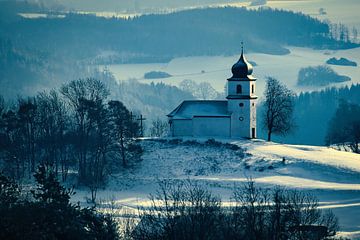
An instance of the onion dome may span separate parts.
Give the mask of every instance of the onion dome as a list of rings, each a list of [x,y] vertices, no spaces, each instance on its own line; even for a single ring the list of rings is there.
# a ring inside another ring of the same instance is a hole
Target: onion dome
[[[251,75],[253,71],[253,67],[252,66],[246,59],[243,53],[243,48],[242,51],[240,58],[232,67],[232,74],[233,74],[232,78],[245,78],[249,75]]]

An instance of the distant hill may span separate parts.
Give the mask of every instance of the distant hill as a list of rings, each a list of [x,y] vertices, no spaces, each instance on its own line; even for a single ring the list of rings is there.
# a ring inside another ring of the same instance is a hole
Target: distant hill
[[[72,59],[64,58],[64,56],[55,56],[46,52],[29,48],[25,46],[13,43],[12,41],[0,38],[0,93],[3,97],[15,99],[19,95],[32,95],[40,91],[57,87],[66,81],[88,76],[89,72],[89,67],[84,67],[84,65]]]
[[[59,55],[63,55],[74,59],[91,60],[104,51],[112,51],[118,53],[118,57],[110,60],[118,63],[140,61],[145,58],[149,62],[160,59],[168,60],[175,57],[206,55],[231,55],[240,51],[240,42],[244,40],[247,51],[274,54],[286,54],[290,51],[282,46],[286,45],[336,49],[353,47],[358,45],[352,43],[337,41],[331,37],[329,25],[307,15],[281,10],[268,9],[249,10],[245,8],[226,8],[195,9],[160,15],[145,15],[131,19],[107,19],[89,15],[71,13],[62,18],[20,19],[9,24],[2,23],[0,18],[0,36],[4,35],[14,42],[24,43],[31,48],[40,49]]]
[[[240,52],[241,46],[240,42],[244,40],[246,52],[260,52],[270,54],[286,54],[290,51],[283,46],[297,46],[317,48],[328,48],[337,49],[358,46],[350,42],[343,42],[332,38],[329,25],[307,15],[281,10],[268,9],[249,10],[245,8],[234,8],[230,7],[220,8],[196,9],[158,15],[146,15],[129,19],[105,18],[74,13],[63,14],[63,17],[22,18],[16,13],[23,11],[46,13],[46,9],[42,4],[33,5],[24,2],[18,6],[10,1],[0,1],[0,40],[11,44],[2,44],[1,55],[4,63],[0,68],[0,78],[1,94],[14,97],[18,93],[33,94],[37,91],[57,86],[65,81],[88,76],[88,69],[99,64],[103,65],[121,63],[167,62],[176,57],[232,55]],[[12,55],[17,55],[24,59],[20,64],[12,60]],[[105,52],[111,53],[110,58]],[[6,9],[10,11],[3,14]]]
[[[170,73],[159,71],[151,71],[144,74],[144,76],[145,79],[153,79],[168,78],[172,76],[172,75],[168,74]]]
[[[266,5],[267,1],[268,0],[252,0],[250,4],[250,6],[257,6]]]

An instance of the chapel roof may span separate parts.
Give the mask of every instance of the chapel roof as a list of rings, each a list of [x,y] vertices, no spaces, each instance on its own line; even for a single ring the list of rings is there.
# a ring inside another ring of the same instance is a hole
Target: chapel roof
[[[210,117],[226,117],[231,116],[227,110],[227,100],[185,100],[176,108],[170,113],[166,116],[176,119],[191,119],[194,117],[199,117],[203,116]]]

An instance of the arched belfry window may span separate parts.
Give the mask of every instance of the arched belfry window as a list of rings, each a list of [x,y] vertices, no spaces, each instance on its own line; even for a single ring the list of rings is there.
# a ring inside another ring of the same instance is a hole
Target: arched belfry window
[[[236,93],[239,94],[243,93],[242,92],[242,86],[241,85],[237,85],[236,89]]]

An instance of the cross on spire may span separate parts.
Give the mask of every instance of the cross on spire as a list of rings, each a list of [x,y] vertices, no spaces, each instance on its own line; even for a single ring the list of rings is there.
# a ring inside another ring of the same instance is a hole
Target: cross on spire
[[[244,45],[243,47],[244,44],[242,40],[241,42],[241,54],[243,54],[243,53]]]

